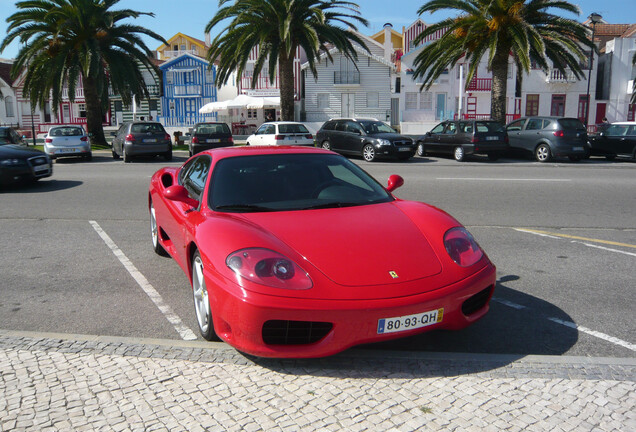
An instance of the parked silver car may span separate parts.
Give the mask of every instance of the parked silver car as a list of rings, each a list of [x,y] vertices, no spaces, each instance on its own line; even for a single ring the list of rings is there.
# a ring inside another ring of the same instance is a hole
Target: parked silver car
[[[171,138],[160,123],[156,122],[137,121],[123,123],[115,134],[112,143],[112,155],[114,159],[119,159],[121,156],[126,163],[131,161],[132,157],[139,156],[146,156],[161,155],[168,161],[172,159],[172,143]]]
[[[79,125],[62,125],[60,126],[54,126],[50,128],[44,139],[44,151],[52,159],[63,157],[81,157],[87,160],[91,160],[92,156],[91,145],[89,137],[83,127]]]

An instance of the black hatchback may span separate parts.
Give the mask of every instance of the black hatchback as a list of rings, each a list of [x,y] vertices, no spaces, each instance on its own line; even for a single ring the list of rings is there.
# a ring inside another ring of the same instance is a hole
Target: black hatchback
[[[636,159],[636,122],[622,122],[612,123],[595,134],[590,134],[589,139],[591,155],[605,156],[609,160],[613,160],[618,156]]]
[[[215,148],[233,146],[234,144],[233,137],[229,127],[226,123],[218,122],[202,122],[195,125],[190,135],[191,137],[189,145],[189,155],[191,156],[202,151]]]
[[[478,154],[486,154],[490,160],[496,160],[505,154],[509,148],[507,133],[503,124],[492,120],[454,120],[441,122],[417,141],[417,156],[424,156],[428,153],[441,153],[452,154],[457,161],[464,161],[467,155]]]
[[[415,154],[415,147],[412,139],[401,135],[385,123],[375,119],[364,119],[345,118],[341,119],[332,119],[324,123],[316,135],[316,141],[318,146],[343,154],[354,155],[360,155],[367,161],[371,162],[380,157],[393,157],[403,161],[410,158]]]

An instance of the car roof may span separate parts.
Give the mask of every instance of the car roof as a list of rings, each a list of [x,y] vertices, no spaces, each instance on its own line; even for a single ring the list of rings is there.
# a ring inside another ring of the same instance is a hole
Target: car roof
[[[333,152],[322,148],[301,146],[279,146],[273,145],[271,146],[246,146],[224,147],[206,150],[197,154],[197,155],[209,153],[213,158],[218,160],[227,158],[244,156],[278,154],[337,154]]]
[[[271,122],[266,122],[262,124],[266,124],[279,125],[282,124],[304,124],[300,122],[290,121],[273,121]]]
[[[356,122],[357,121],[380,121],[376,118],[367,117],[369,118],[362,117],[352,118],[351,118],[346,117],[348,118],[330,118],[329,121],[334,121],[347,120]]]

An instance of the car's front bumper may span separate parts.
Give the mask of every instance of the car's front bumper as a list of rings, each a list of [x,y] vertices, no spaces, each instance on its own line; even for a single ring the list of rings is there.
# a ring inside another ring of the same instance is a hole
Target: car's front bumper
[[[375,145],[376,152],[377,156],[382,157],[403,157],[405,158],[414,156],[417,148],[415,145],[406,146],[384,145]]]
[[[10,184],[37,180],[51,176],[53,172],[53,168],[51,162],[46,162],[48,163],[36,166],[27,163],[13,166],[0,166],[0,185]]]
[[[451,285],[417,295],[377,300],[322,300],[281,297],[250,292],[242,289],[232,282],[215,280],[206,274],[206,281],[211,301],[213,319],[217,335],[240,351],[261,357],[296,358],[319,357],[332,355],[355,345],[405,337],[434,329],[461,329],[475,322],[486,314],[496,281],[496,269],[489,261],[483,268],[467,278]],[[264,341],[263,330],[266,322],[316,323],[331,323],[331,329],[316,342],[301,344],[269,344]],[[380,319],[406,316],[440,309],[444,309],[442,322],[418,329],[401,331],[393,333],[378,334],[378,325]],[[478,297],[481,303],[467,316],[462,311],[462,306]]]

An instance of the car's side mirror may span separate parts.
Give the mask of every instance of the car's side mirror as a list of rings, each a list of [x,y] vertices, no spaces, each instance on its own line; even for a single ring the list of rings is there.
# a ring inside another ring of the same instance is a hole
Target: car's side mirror
[[[388,180],[387,191],[391,192],[402,186],[404,183],[404,179],[400,176],[395,174],[390,176]]]
[[[178,202],[182,202],[194,208],[198,208],[200,202],[190,197],[187,191],[183,186],[179,185],[174,185],[167,188],[163,193],[164,197],[169,200]]]

